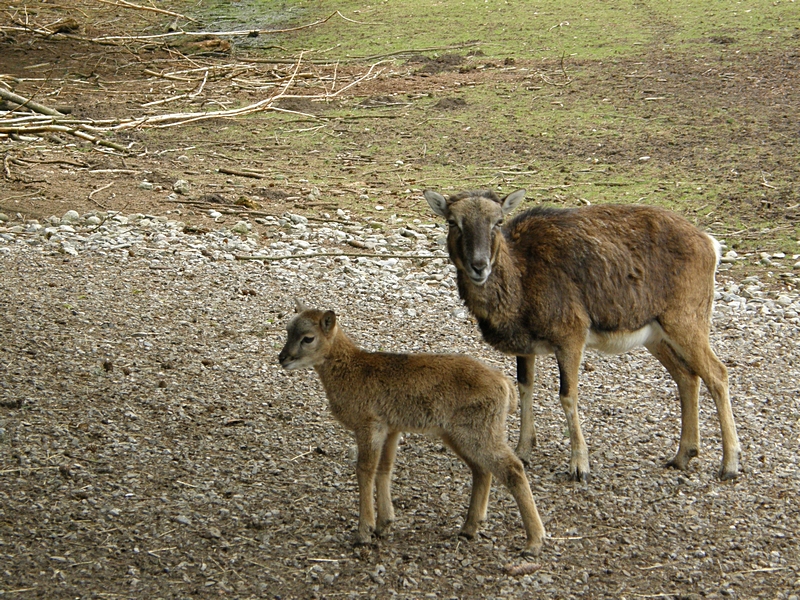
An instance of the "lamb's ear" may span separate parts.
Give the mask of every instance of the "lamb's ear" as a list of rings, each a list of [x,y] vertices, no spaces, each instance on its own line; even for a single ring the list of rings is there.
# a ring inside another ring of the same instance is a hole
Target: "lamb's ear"
[[[506,215],[515,210],[525,197],[526,191],[525,189],[520,189],[506,196],[501,202],[503,215]]]
[[[445,218],[448,218],[447,200],[440,194],[431,190],[424,190],[424,196],[434,213]]]
[[[336,316],[333,310],[327,310],[322,316],[320,323],[321,328],[325,334],[329,334],[334,327],[336,323]]]
[[[299,299],[295,298],[295,312],[300,313],[308,309],[308,307]]]

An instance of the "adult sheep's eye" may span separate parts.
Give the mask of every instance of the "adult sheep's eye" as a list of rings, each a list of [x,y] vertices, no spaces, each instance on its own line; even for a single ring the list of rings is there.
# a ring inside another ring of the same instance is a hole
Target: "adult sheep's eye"
[[[305,344],[309,344],[313,342],[315,338],[310,336],[307,336],[302,339],[302,343]]]

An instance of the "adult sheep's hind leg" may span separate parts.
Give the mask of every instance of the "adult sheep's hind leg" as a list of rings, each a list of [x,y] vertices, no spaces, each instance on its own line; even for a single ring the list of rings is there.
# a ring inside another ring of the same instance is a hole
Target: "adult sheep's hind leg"
[[[741,451],[730,401],[727,370],[710,347],[707,328],[697,328],[675,327],[673,331],[667,331],[669,338],[669,344],[675,352],[685,363],[687,369],[696,374],[702,379],[715,403],[721,430],[723,450],[723,459],[718,475],[721,480],[735,479],[739,473],[739,463]]]
[[[681,409],[681,432],[679,448],[673,459],[668,462],[666,466],[682,470],[686,469],[691,459],[698,456],[700,447],[699,434],[699,409],[698,404],[700,377],[689,371],[684,363],[664,340],[646,347],[667,370],[677,385],[679,394]]]

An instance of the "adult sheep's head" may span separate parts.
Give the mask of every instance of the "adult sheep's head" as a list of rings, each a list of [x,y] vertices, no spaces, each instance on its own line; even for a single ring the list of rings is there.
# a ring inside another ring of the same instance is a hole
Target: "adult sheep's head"
[[[525,189],[513,192],[501,199],[493,192],[488,190],[463,192],[447,198],[434,191],[426,190],[424,196],[434,212],[447,220],[449,227],[447,242],[449,254],[456,267],[465,274],[474,285],[483,286],[490,276],[502,234],[501,227],[504,217],[515,209],[525,197]]]

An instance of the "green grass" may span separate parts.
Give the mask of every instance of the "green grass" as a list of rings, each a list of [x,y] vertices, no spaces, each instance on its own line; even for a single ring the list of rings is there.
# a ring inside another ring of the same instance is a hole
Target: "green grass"
[[[800,95],[796,52],[800,31],[800,5],[789,0],[729,2],[720,0],[576,1],[395,0],[367,3],[351,0],[299,0],[282,3],[243,0],[230,10],[277,12],[273,22],[286,26],[305,24],[342,11],[322,25],[263,39],[265,56],[296,57],[300,51],[309,59],[367,64],[392,53],[423,51],[393,57],[389,68],[408,75],[386,80],[379,94],[395,94],[410,107],[371,111],[358,106],[364,95],[346,99],[325,111],[327,126],[315,132],[296,131],[316,125],[290,116],[260,115],[219,132],[206,132],[208,139],[240,139],[244,134],[285,141],[276,151],[292,160],[260,164],[288,182],[301,179],[324,190],[342,188],[367,191],[370,201],[359,200],[360,194],[337,195],[334,200],[344,208],[369,211],[378,202],[399,215],[430,217],[418,190],[428,187],[447,192],[468,188],[529,189],[528,201],[572,207],[582,203],[639,202],[673,208],[743,250],[781,250],[790,255],[800,252],[796,207],[800,201],[796,172],[800,159],[796,124]],[[449,52],[463,57],[461,82],[474,78],[476,84],[456,86],[457,68],[428,87],[411,56],[440,57]],[[461,98],[466,103],[450,111],[436,108],[441,99]],[[343,158],[351,154],[372,159],[346,169]],[[428,97],[405,93],[427,89]]]
[[[782,43],[797,32],[800,25],[800,9],[790,0],[769,1],[759,0],[733,2],[722,0],[669,0],[590,2],[584,0],[498,1],[472,0],[431,2],[422,0],[365,2],[330,0],[308,0],[288,3],[309,21],[326,16],[337,10],[357,24],[335,17],[324,25],[301,32],[285,46],[295,49],[317,50],[332,58],[363,57],[417,48],[449,46],[477,41],[488,56],[539,59],[565,54],[580,59],[605,59],[639,54],[644,47],[701,54],[718,52],[720,42],[735,42],[741,48],[757,47],[766,43]]]

